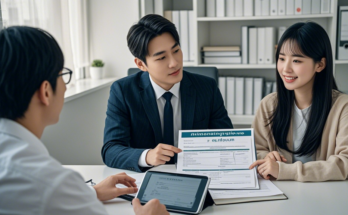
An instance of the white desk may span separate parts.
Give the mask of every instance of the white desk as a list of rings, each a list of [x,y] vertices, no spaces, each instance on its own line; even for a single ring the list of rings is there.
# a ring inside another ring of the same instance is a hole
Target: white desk
[[[209,207],[200,214],[238,215],[243,214],[261,215],[263,214],[267,215],[276,214],[286,215],[311,214],[331,214],[335,215],[348,214],[348,181],[323,182],[317,183],[305,183],[290,181],[274,181],[274,184],[284,192],[288,196],[288,200],[269,201],[216,206]],[[110,175],[122,172],[126,172],[128,174],[135,174],[135,172],[124,170],[110,168],[102,165],[65,165],[64,167],[72,169],[80,173],[85,180],[93,179],[93,181],[98,182]],[[119,201],[105,204],[105,207],[109,214],[120,214],[118,215],[134,214],[132,207],[129,202],[121,199]],[[173,168],[169,166],[168,168]]]

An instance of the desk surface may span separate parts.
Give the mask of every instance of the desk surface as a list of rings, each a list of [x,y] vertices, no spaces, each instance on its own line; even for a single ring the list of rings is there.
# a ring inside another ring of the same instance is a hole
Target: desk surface
[[[306,214],[348,214],[348,181],[340,181],[308,183],[289,181],[274,181],[274,184],[288,196],[288,200],[267,201],[216,206],[215,205],[204,210],[201,214],[237,215],[242,214],[268,215],[273,214],[289,215]],[[94,182],[99,182],[108,176],[114,174],[125,172],[128,174],[136,174],[136,172],[110,168],[103,165],[65,165],[64,167],[72,169],[80,173],[85,180],[93,179]],[[105,207],[109,214],[134,214],[132,207],[129,202],[121,199],[114,202],[104,203]],[[165,168],[161,167],[161,169],[174,168],[168,164]]]

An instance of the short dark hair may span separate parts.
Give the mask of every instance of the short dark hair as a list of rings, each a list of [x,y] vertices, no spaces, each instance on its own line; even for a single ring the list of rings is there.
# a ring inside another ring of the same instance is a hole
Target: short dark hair
[[[295,54],[302,54],[313,59],[314,63],[320,62],[322,58],[326,58],[326,67],[320,72],[315,74],[313,89],[313,95],[310,115],[307,127],[300,148],[295,150],[287,148],[287,136],[290,128],[290,124],[294,106],[295,96],[293,91],[286,89],[278,71],[276,71],[277,91],[276,109],[271,117],[272,132],[276,143],[279,147],[300,156],[313,155],[320,146],[321,142],[322,134],[327,118],[331,109],[333,90],[338,90],[333,74],[333,58],[330,40],[326,32],[319,24],[312,22],[301,22],[290,26],[284,33],[279,41],[276,53],[276,63],[278,63],[279,56],[281,48],[285,43],[289,43],[291,51]]]
[[[24,26],[12,26],[4,29],[0,31],[0,118],[6,118],[15,120],[23,117],[28,108],[33,95],[37,89],[39,89],[43,81],[47,80],[51,85],[54,92],[56,88],[57,76],[63,68],[64,62],[63,54],[56,40],[47,32],[41,29]]]
[[[170,33],[176,42],[180,45],[179,35],[174,24],[165,18],[159,15],[153,14],[149,14],[140,19],[138,23],[134,24],[130,29],[127,36],[127,41],[129,49],[133,56],[140,59],[146,64],[146,56],[149,54],[148,49],[148,45],[151,40],[156,37],[166,32]]]

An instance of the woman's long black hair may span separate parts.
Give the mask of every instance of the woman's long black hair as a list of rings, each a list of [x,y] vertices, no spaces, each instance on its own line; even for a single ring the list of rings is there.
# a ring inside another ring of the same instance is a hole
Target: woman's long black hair
[[[277,91],[276,107],[270,119],[273,136],[277,146],[300,156],[309,155],[313,155],[321,144],[322,133],[332,104],[332,89],[337,90],[337,86],[333,76],[333,61],[332,50],[329,37],[324,29],[316,23],[312,22],[297,23],[288,28],[284,33],[279,41],[276,53],[276,62],[278,63],[280,50],[285,43],[289,43],[291,50],[294,54],[300,52],[306,56],[312,58],[315,63],[320,62],[322,58],[326,58],[326,67],[320,72],[315,74],[312,96],[313,95],[309,121],[300,148],[294,151],[287,146],[287,138],[290,126],[295,98],[294,91],[286,89],[277,69],[276,75]]]

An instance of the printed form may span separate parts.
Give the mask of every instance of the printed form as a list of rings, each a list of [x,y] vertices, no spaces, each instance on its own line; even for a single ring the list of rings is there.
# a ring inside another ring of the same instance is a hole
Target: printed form
[[[259,185],[256,171],[255,168],[249,171],[249,166],[256,161],[256,155],[253,129],[225,129],[221,130],[183,130],[179,131],[179,136],[178,147],[183,151],[178,154],[177,167],[177,171],[180,171],[192,174],[205,175],[211,178],[209,189],[259,189]]]

